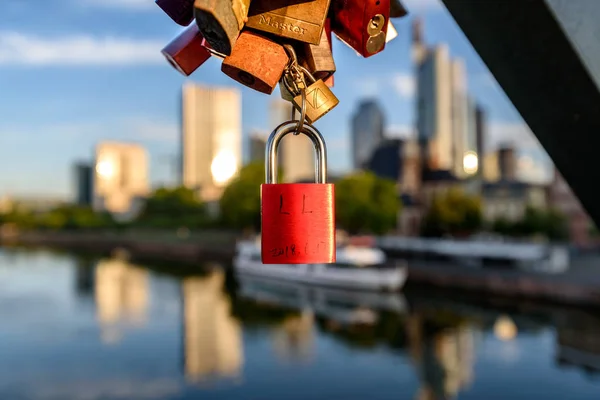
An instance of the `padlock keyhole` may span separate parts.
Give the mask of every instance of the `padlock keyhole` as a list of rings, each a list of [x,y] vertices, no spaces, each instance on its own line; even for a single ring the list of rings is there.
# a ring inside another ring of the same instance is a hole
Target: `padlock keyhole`
[[[242,83],[248,86],[250,86],[254,85],[255,81],[255,78],[251,75],[244,71],[240,71],[238,74],[239,79],[243,82]]]

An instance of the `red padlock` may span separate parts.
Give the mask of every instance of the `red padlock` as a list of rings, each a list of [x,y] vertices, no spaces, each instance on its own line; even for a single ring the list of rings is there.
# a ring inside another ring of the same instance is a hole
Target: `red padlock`
[[[388,23],[390,16],[390,0],[334,0],[331,5],[330,14],[332,31],[337,35],[339,39],[346,43],[364,57],[369,57],[380,52],[385,48]]]
[[[266,174],[266,183],[261,186],[261,204],[262,238],[261,242],[262,260],[263,264],[302,264],[335,263],[336,257],[334,184],[326,184],[327,175],[326,168],[326,148],[324,140],[318,130],[306,123],[300,128],[302,133],[308,136],[312,141],[316,150],[316,184],[277,184],[277,165],[276,152],[279,144],[285,135],[296,132],[298,128],[298,121],[289,121],[278,126],[271,134],[267,143]]]
[[[188,26],[194,19],[194,0],[155,0],[155,3],[176,23],[183,26]]]
[[[189,76],[198,68],[202,65],[211,57],[211,53],[208,48],[208,44],[203,37],[196,24],[188,27],[162,50],[162,53],[172,66],[185,76]]]

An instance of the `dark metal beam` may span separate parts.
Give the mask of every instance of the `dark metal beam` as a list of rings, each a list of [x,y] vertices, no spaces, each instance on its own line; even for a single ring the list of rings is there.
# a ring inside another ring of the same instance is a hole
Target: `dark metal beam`
[[[596,185],[600,185],[600,94],[596,85],[550,9],[543,0],[442,0],[451,14],[545,149],[595,222],[600,226],[600,192]]]

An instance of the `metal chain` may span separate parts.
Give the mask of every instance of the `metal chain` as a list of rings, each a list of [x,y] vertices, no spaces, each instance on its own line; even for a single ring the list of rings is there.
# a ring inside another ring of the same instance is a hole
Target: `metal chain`
[[[282,76],[281,80],[285,88],[294,96],[302,95],[301,114],[294,135],[298,135],[302,133],[306,117],[306,89],[307,85],[304,70],[298,63],[296,54],[292,46],[288,44],[284,45],[284,47],[289,57],[289,61]],[[295,106],[292,110],[292,120],[295,120]]]

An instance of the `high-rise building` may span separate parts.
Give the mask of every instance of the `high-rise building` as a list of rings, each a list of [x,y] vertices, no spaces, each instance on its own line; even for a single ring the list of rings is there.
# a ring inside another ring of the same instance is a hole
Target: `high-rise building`
[[[130,143],[110,142],[102,142],[96,146],[95,163],[95,172],[93,188],[93,208],[98,211],[108,211],[117,216],[127,219],[135,216],[141,207],[142,199],[149,194],[149,167],[148,154],[142,146]]]
[[[265,158],[265,151],[267,136],[266,132],[258,131],[252,131],[249,136],[249,162],[264,162]]]
[[[282,141],[279,146],[278,154],[279,166],[283,169],[284,177],[283,182],[296,182],[309,179],[314,179],[315,173],[314,168],[315,162],[314,147],[310,138],[305,135],[298,135],[288,134]],[[291,120],[293,105],[282,99],[274,99],[270,105],[270,124],[273,130],[282,123]],[[299,113],[295,116],[299,119]]]
[[[93,190],[93,169],[92,165],[85,163],[79,163],[75,165],[75,204],[82,206],[92,206]]]
[[[416,67],[417,95],[416,108],[416,125],[419,141],[422,145],[425,167],[430,170],[442,170],[451,172],[455,176],[462,177],[466,175],[463,164],[464,159],[468,146],[468,123],[469,115],[467,99],[467,82],[464,62],[460,59],[451,60],[448,47],[444,44],[438,46],[434,48],[427,48],[423,41],[422,24],[420,20],[416,20],[413,26],[413,57]]]
[[[476,146],[476,150],[479,160],[479,176],[484,178],[485,174],[485,168],[483,160],[484,156],[485,147],[484,146],[484,141],[486,125],[486,115],[485,111],[482,106],[476,104],[475,111],[475,126]]]
[[[241,165],[242,157],[241,110],[241,95],[238,89],[209,87],[186,82],[183,87],[182,94],[182,124],[180,178],[182,185],[197,191],[199,198],[210,203],[219,199],[224,188],[237,173]]]
[[[454,159],[454,174],[459,177],[466,177],[463,161],[469,147],[468,128],[469,130],[469,112],[466,82],[466,76],[464,62],[460,59],[451,60],[451,78],[452,82],[451,93],[451,105],[453,157]]]
[[[417,81],[417,130],[420,140],[425,146],[425,166],[432,170],[447,170],[451,171],[454,169],[452,111],[452,93],[450,60],[447,46],[441,45],[430,51],[425,57],[422,64],[418,66]]]
[[[353,165],[355,169],[362,169],[367,167],[367,164],[375,151],[384,139],[384,134],[385,118],[384,113],[379,104],[374,100],[365,100],[360,103],[358,109],[352,119],[352,139]]]

